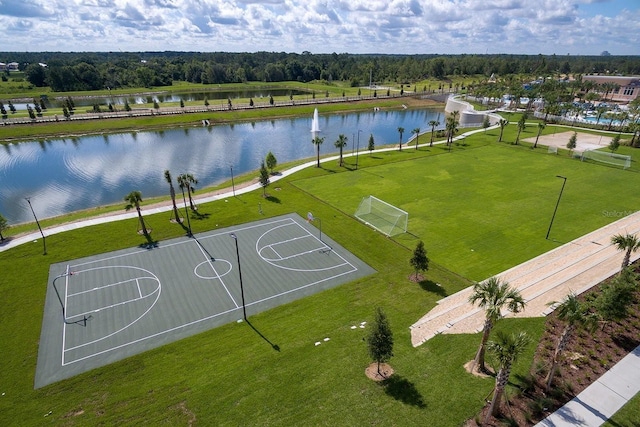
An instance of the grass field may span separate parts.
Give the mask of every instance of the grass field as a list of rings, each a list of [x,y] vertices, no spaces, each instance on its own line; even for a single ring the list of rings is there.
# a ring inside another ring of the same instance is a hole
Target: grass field
[[[563,174],[569,178],[551,237],[563,242],[616,219],[614,212],[637,209],[639,199],[633,192],[640,175],[518,147],[488,143],[497,139],[495,131],[469,138],[450,154],[439,148],[360,155],[359,171],[353,171],[351,158],[344,169],[329,161],[320,168],[309,168],[268,188],[271,198],[266,202],[258,192],[200,206],[200,217],[191,219],[194,233],[263,218],[255,209],[261,201],[265,217],[295,212],[304,217],[309,210],[322,220],[323,231],[377,270],[377,274],[251,317],[253,328],[245,323],[227,325],[34,391],[33,383],[49,264],[142,244],[134,219],[50,236],[47,240],[48,255],[43,256],[40,243],[23,245],[0,254],[0,284],[5,309],[0,312],[0,340],[3,344],[4,368],[0,374],[0,424],[5,425],[223,425],[412,425],[457,426],[478,412],[493,385],[493,378],[481,379],[466,375],[462,365],[473,357],[480,335],[439,336],[416,349],[411,346],[409,326],[435,305],[436,300],[470,285],[469,279],[480,279],[561,243],[543,240],[561,183],[555,174]],[[366,331],[350,327],[372,319],[375,307],[381,306],[389,317],[395,338],[394,356],[390,362],[398,376],[385,387],[366,379],[364,372],[369,360],[363,338]],[[409,211],[411,236],[390,240],[351,217],[362,195],[374,194]],[[433,261],[425,281],[417,285],[407,280],[411,270],[408,260],[418,237],[424,240]],[[161,241],[185,233],[182,228],[169,222],[169,214],[148,215],[154,238]],[[497,327],[528,331],[536,341],[542,331],[544,319],[508,320]],[[515,374],[528,371],[535,344],[531,345],[516,367]],[[331,340],[316,347],[313,343],[327,337]],[[277,344],[281,351],[275,351],[268,342]]]
[[[457,150],[449,155],[440,148],[432,148],[434,156],[362,169],[351,174],[337,174],[295,181],[295,185],[347,213],[354,213],[362,197],[373,195],[409,213],[408,234],[396,236],[396,240],[411,250],[420,238],[424,241],[430,257],[438,263],[472,280],[482,280],[576,238],[588,230],[594,230],[620,217],[620,212],[632,212],[640,206],[640,197],[634,189],[640,180],[638,173],[592,164],[586,164],[566,157],[535,153],[505,145],[492,144]],[[545,238],[563,181],[557,174],[568,178],[549,239]]]

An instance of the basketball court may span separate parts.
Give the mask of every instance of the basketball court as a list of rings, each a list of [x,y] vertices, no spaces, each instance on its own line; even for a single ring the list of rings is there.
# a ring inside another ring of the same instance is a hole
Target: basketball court
[[[139,247],[75,260],[50,266],[35,381],[35,389],[43,386],[221,325],[243,319],[243,310],[249,316],[371,274],[375,271],[298,215],[291,214],[163,242],[150,249]]]

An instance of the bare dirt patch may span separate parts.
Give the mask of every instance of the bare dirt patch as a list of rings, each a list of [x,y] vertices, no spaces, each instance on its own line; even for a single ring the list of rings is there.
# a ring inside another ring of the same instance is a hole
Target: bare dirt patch
[[[395,372],[391,366],[385,363],[381,363],[379,370],[377,362],[373,362],[367,367],[365,371],[366,376],[371,379],[378,382],[384,381],[390,378]]]
[[[577,132],[576,146],[575,150],[579,151],[590,150],[607,147],[610,142],[612,137],[581,132]],[[566,146],[574,132],[575,131],[569,131],[565,132],[544,135],[540,135],[538,141],[538,145],[551,146],[563,149],[566,149]],[[537,137],[530,137],[522,140],[531,143],[535,143]]]

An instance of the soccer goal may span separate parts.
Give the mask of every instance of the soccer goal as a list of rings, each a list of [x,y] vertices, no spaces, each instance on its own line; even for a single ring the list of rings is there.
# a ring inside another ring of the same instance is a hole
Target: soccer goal
[[[582,155],[581,160],[583,161],[588,160],[592,160],[598,162],[609,164],[622,167],[624,169],[628,169],[631,165],[631,156],[612,153],[596,150],[585,150]]]
[[[403,233],[407,231],[408,213],[396,207],[373,196],[363,197],[355,213],[355,217],[361,221],[388,236],[392,236]]]

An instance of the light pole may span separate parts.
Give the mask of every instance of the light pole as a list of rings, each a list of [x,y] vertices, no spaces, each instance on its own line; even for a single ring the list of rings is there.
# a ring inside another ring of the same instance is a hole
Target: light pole
[[[356,171],[358,168],[358,162],[359,148],[359,144],[360,134],[362,131],[363,130],[358,130],[357,146],[356,151]]]
[[[37,218],[29,197],[25,198],[25,199],[28,203],[33,215],[43,240],[43,255],[47,255],[46,245],[46,241],[45,236]]]
[[[233,168],[234,167],[230,166],[231,174],[232,185],[233,195],[235,198],[235,187],[234,183]]]
[[[560,202],[566,182],[567,178],[563,176],[557,175],[556,177],[563,179],[563,183],[561,188],[557,202],[552,216],[548,230],[546,236],[547,241],[552,227],[555,216]]]
[[[235,233],[230,233],[230,237],[234,239],[235,240],[237,260],[238,264],[239,275],[241,295],[242,301],[243,317],[246,322],[247,320],[245,301],[243,287],[242,275],[240,261],[238,242],[238,239]]]

